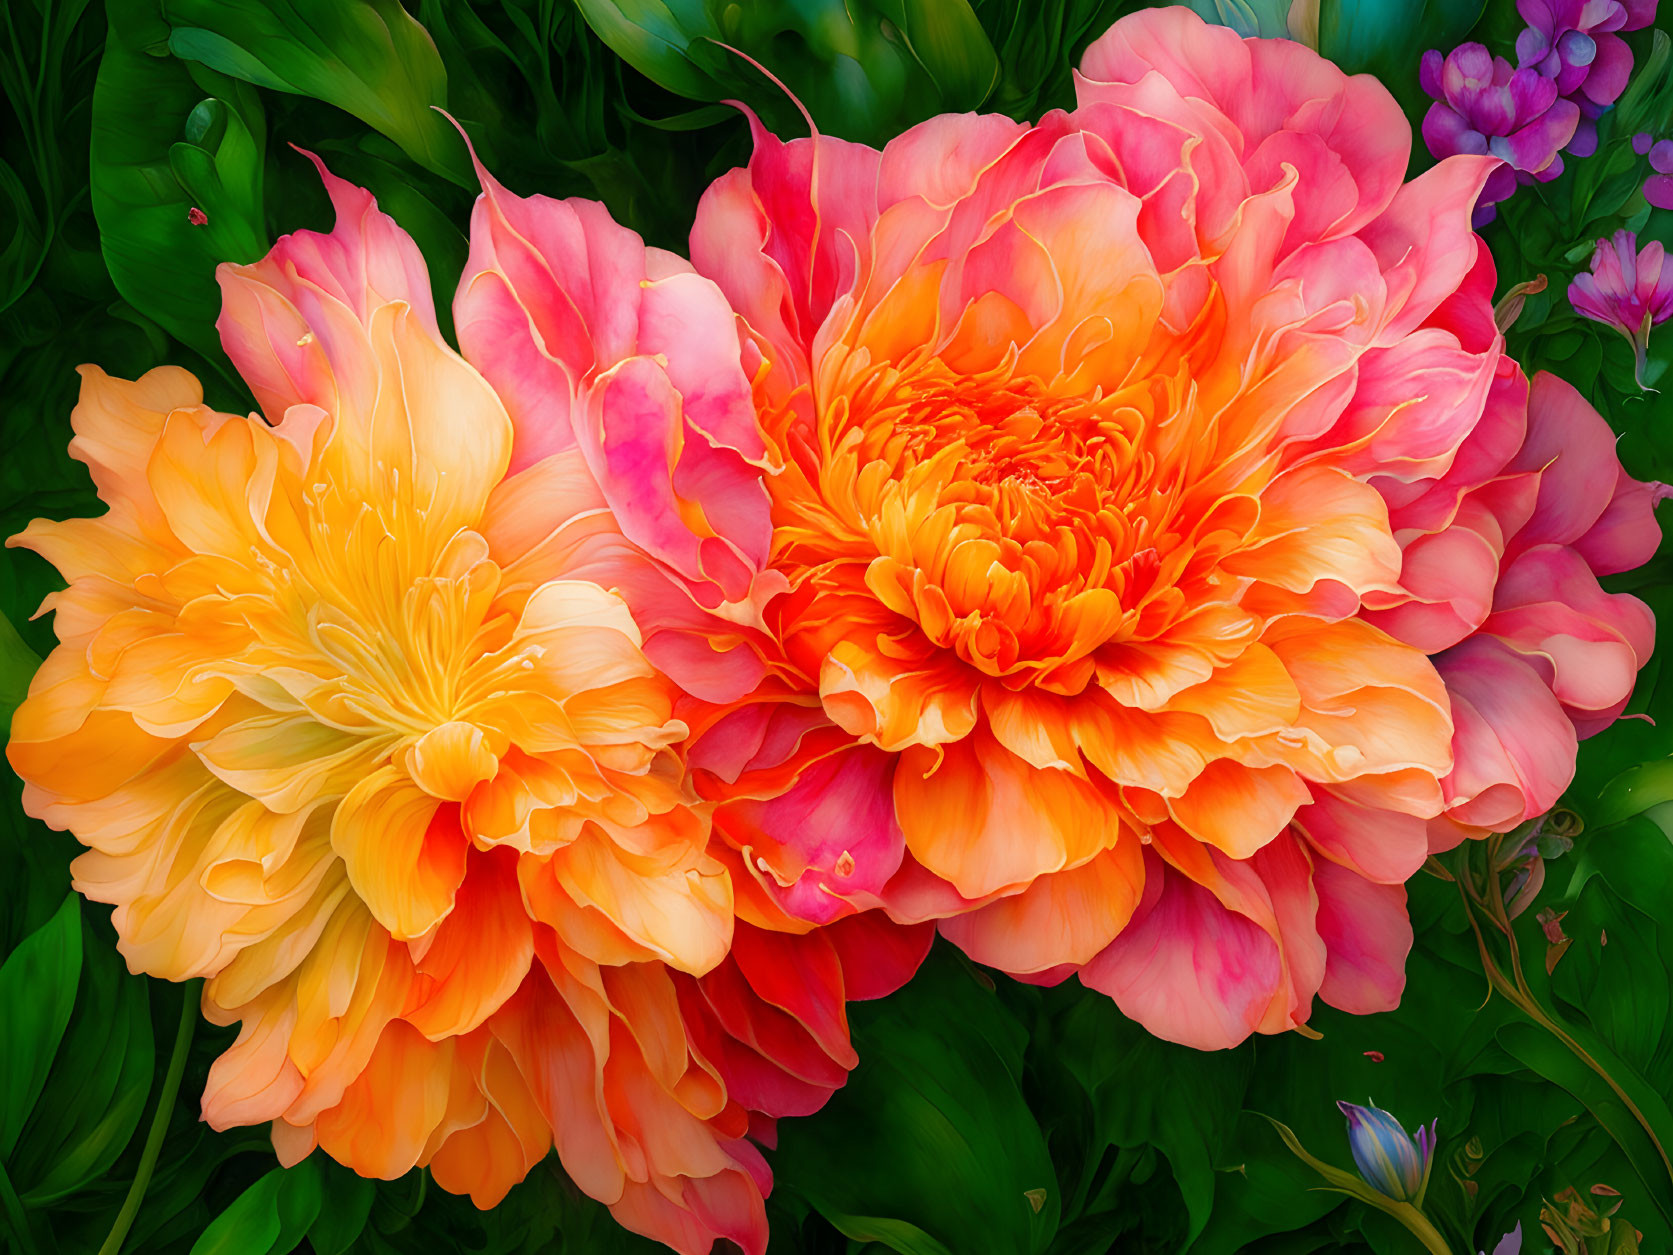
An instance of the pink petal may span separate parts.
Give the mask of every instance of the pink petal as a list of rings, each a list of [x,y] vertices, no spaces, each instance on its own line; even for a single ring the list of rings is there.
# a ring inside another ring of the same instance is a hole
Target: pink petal
[[[1454,769],[1444,782],[1450,817],[1475,826],[1502,831],[1553,806],[1573,776],[1577,741],[1571,724],[1540,673],[1501,644],[1479,636],[1449,651],[1436,661],[1452,699],[1454,724]]]
[[[1157,1036],[1202,1050],[1225,1049],[1239,1044],[1258,1028],[1283,977],[1279,948],[1272,936],[1247,916],[1225,909],[1212,893],[1181,874],[1165,869],[1160,859],[1147,850],[1145,897],[1127,928],[1080,972],[1082,983],[1113,997],[1122,1011]]]
[[[822,923],[852,911],[844,899],[855,894],[877,895],[901,866],[905,846],[892,804],[893,757],[870,747],[861,746],[814,762],[788,791],[768,800],[742,799],[728,804],[717,820],[723,832],[753,860],[763,858],[771,869],[770,891],[789,914]]]
[[[1315,867],[1313,882],[1318,897],[1317,928],[1327,950],[1326,972],[1319,994],[1327,1003],[1351,1014],[1368,1014],[1395,1009],[1405,987],[1405,961],[1414,941],[1406,906],[1407,896],[1403,884],[1374,884],[1348,869],[1323,861]]]
[[[1417,329],[1475,266],[1480,243],[1470,224],[1470,216],[1483,185],[1498,164],[1495,158],[1457,155],[1446,159],[1397,190],[1387,211],[1358,232],[1382,265],[1389,292],[1388,309],[1397,312],[1381,335],[1381,343],[1391,343]]]

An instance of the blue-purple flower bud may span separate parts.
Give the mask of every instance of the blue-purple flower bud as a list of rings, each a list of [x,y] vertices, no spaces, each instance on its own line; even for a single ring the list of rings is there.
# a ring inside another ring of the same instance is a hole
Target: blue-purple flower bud
[[[1420,1127],[1415,1138],[1409,1136],[1394,1117],[1381,1109],[1338,1101],[1337,1105],[1347,1118],[1350,1149],[1361,1176],[1372,1187],[1396,1202],[1416,1202],[1420,1200],[1427,1183],[1435,1140],[1436,1126]]]

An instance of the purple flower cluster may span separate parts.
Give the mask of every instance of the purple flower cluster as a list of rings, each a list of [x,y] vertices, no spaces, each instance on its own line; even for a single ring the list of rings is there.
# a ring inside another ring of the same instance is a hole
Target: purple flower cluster
[[[1551,180],[1563,172],[1562,150],[1585,157],[1597,149],[1596,119],[1620,97],[1632,69],[1631,51],[1618,32],[1646,27],[1654,18],[1657,0],[1518,0],[1518,11],[1528,24],[1516,41],[1516,67],[1478,43],[1465,43],[1443,58],[1439,51],[1426,52],[1419,71],[1422,88],[1435,102],[1424,119],[1423,134],[1430,151],[1439,158],[1460,153],[1491,154],[1507,162],[1491,176],[1477,205],[1476,226],[1483,225],[1495,216],[1495,204],[1513,193],[1517,184]]]
[[[1583,117],[1568,150],[1576,156],[1589,156],[1597,149],[1596,119],[1621,97],[1633,67],[1630,49],[1617,32],[1646,28],[1654,19],[1657,0],[1519,0],[1518,11],[1529,24],[1516,41],[1519,66],[1534,68],[1557,83],[1560,95],[1577,103]]]

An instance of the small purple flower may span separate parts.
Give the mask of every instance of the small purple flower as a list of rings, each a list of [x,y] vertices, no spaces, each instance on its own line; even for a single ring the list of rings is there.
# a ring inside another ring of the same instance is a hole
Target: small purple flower
[[[1518,0],[1518,11],[1528,24],[1516,42],[1519,68],[1532,68],[1557,84],[1559,95],[1574,100],[1583,114],[1568,150],[1578,156],[1589,156],[1597,149],[1596,118],[1616,102],[1625,88],[1632,68],[1631,50],[1617,32],[1640,29],[1653,21],[1657,0]]]
[[[1673,209],[1673,140],[1663,140],[1653,144],[1648,150],[1650,164],[1655,173],[1646,179],[1643,189],[1646,200],[1652,205],[1661,209]]]
[[[1436,1122],[1426,1129],[1420,1126],[1415,1139],[1409,1136],[1394,1117],[1381,1109],[1339,1101],[1337,1105],[1347,1118],[1350,1149],[1361,1176],[1370,1186],[1397,1202],[1419,1202],[1427,1184],[1436,1135]]]
[[[1495,57],[1480,43],[1464,43],[1444,58],[1435,50],[1425,53],[1420,66],[1420,84],[1435,101],[1425,117],[1421,131],[1431,152],[1438,158],[1464,153],[1491,154],[1508,163],[1490,174],[1473,219],[1478,227],[1494,217],[1493,205],[1514,193],[1517,182],[1548,181],[1562,173],[1561,150],[1571,141],[1580,120],[1579,106],[1561,98],[1558,82],[1534,68],[1514,68],[1503,58]]]
[[[1673,316],[1673,266],[1665,265],[1665,249],[1657,240],[1638,250],[1635,233],[1621,229],[1609,240],[1599,240],[1589,273],[1578,275],[1569,286],[1569,298],[1577,314],[1615,328],[1628,338],[1634,349],[1637,381],[1642,389],[1650,329]]]
[[[1522,1227],[1519,1221],[1513,1230],[1503,1236],[1493,1249],[1492,1255],[1521,1255],[1522,1245]],[[1481,1255],[1487,1255],[1484,1251]]]

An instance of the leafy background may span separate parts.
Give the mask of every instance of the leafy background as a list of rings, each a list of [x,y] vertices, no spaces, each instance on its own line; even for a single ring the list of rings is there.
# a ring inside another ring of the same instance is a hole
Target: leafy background
[[[1673,663],[1657,654],[1632,708],[1665,718],[1627,720],[1585,745],[1570,798],[1539,898],[1511,922],[1503,908],[1506,852],[1472,847],[1410,885],[1418,937],[1400,1010],[1359,1019],[1320,1009],[1314,1039],[1294,1034],[1207,1055],[1151,1039],[1099,995],[1009,983],[940,948],[902,995],[851,1009],[861,1066],[823,1113],[782,1124],[771,1210],[774,1255],[1099,1255],[1103,1252],[1403,1252],[1423,1249],[1395,1219],[1338,1191],[1287,1147],[1269,1117],[1325,1163],[1351,1168],[1336,1099],[1373,1100],[1412,1127],[1438,1118],[1440,1143],[1426,1208],[1455,1252],[1487,1250],[1518,1221],[1538,1251],[1542,1212],[1568,1251],[1673,1250],[1673,992]],[[516,191],[596,197],[653,244],[680,249],[707,180],[747,157],[747,130],[727,100],[744,100],[784,134],[804,125],[762,67],[793,86],[823,131],[877,143],[935,111],[986,108],[1029,119],[1071,100],[1070,65],[1133,0],[112,0],[3,0],[0,20],[0,281],[0,535],[36,518],[98,512],[86,472],[65,453],[80,361],[129,377],[169,361],[198,372],[217,408],[251,408],[214,338],[216,263],[256,259],[280,232],[330,223],[325,197],[292,143],[316,150],[343,176],[370,187],[430,259],[442,315],[460,269],[474,184],[463,145],[431,105],[458,116],[490,166]],[[214,1134],[197,1117],[207,1067],[231,1035],[198,1022],[195,989],[127,974],[105,910],[67,893],[73,841],[23,817],[16,778],[3,774],[0,822],[0,1240],[20,1255],[62,1253],[649,1252],[547,1161],[490,1214],[435,1189],[420,1171],[394,1182],[364,1182],[318,1156],[278,1171],[263,1129]],[[1673,133],[1673,79],[1665,33],[1632,35],[1639,71],[1591,156],[1554,183],[1520,192],[1488,231],[1504,288],[1546,275],[1510,334],[1514,353],[1584,389],[1621,434],[1620,454],[1635,475],[1673,480],[1673,399],[1637,389],[1625,339],[1573,315],[1564,292],[1598,236],[1623,225],[1673,243],[1673,214],[1651,213],[1638,189],[1648,169],[1626,142],[1634,132]],[[1323,0],[1322,50],[1350,70],[1375,72],[1419,120],[1418,56],[1473,37],[1508,55],[1520,22],[1510,0]],[[52,642],[49,622],[30,618],[55,576],[39,559],[12,551],[0,566],[0,720]],[[1673,623],[1667,555],[1617,580]],[[1205,15],[1270,24],[1286,3],[1194,0]],[[1651,348],[1652,385],[1673,356],[1666,332]]]

